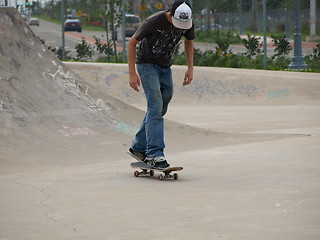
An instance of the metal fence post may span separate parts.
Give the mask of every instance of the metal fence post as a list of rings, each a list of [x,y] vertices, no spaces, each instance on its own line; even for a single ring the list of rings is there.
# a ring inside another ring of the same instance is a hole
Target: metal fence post
[[[267,36],[267,26],[266,9],[266,0],[263,0],[263,35],[264,33],[263,37],[264,53],[264,69],[266,69],[267,65],[267,39],[266,34]]]
[[[243,19],[243,0],[240,0],[239,9],[240,7],[240,12],[239,27],[239,35],[243,35],[244,34]]]
[[[307,64],[305,63],[304,58],[302,55],[302,43],[301,34],[300,11],[299,0],[295,0],[295,7],[294,11],[295,17],[295,24],[294,43],[294,55],[290,64],[289,65],[289,69],[305,69],[307,68]]]
[[[61,25],[62,37],[61,56],[61,60],[64,60],[65,58],[65,42],[64,21],[64,0],[61,0]]]
[[[125,4],[125,0],[122,0],[122,45],[123,49],[122,52],[123,58],[123,62],[126,62],[126,18],[125,14],[126,14]]]
[[[286,16],[285,29],[285,36],[286,38],[290,38],[289,29],[289,20],[288,5],[288,0],[286,0],[285,11]]]

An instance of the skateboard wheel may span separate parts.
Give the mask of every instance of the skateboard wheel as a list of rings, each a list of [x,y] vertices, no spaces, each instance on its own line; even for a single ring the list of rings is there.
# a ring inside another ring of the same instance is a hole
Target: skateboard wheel
[[[174,173],[173,176],[173,177],[176,181],[179,177],[177,173]]]
[[[160,174],[157,176],[158,180],[162,181],[164,179],[164,175],[162,174]]]
[[[135,171],[134,174],[135,177],[138,177],[139,176],[139,172],[137,171]]]
[[[150,176],[154,176],[154,171],[152,170],[150,170],[150,174],[149,172]]]

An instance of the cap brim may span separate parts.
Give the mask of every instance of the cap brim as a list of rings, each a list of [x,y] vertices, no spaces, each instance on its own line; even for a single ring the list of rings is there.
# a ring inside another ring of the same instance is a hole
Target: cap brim
[[[172,17],[172,22],[175,27],[180,29],[184,29],[186,30],[191,28],[192,26],[192,19],[191,19],[188,21],[182,21],[175,19],[177,18]]]

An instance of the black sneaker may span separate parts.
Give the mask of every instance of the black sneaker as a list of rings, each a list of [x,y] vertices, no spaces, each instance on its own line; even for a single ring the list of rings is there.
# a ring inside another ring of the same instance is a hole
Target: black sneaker
[[[146,163],[146,154],[143,152],[134,150],[131,148],[129,148],[128,153],[130,155],[139,161]]]
[[[161,156],[160,157],[156,157],[152,158],[147,157],[145,160],[146,163],[152,166],[152,168],[159,169],[165,169],[170,167],[170,166],[167,162],[165,158],[166,157]]]

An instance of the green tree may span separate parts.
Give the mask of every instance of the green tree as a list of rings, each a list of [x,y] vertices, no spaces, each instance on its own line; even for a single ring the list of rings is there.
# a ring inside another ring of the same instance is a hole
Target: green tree
[[[120,0],[104,0],[106,10],[105,15],[106,19],[106,30],[108,33],[108,29],[110,26],[110,30],[112,34],[112,38],[115,56],[117,62],[117,54],[116,43],[117,37],[116,39],[117,29],[121,24],[122,20],[122,11],[121,13],[122,1]]]

